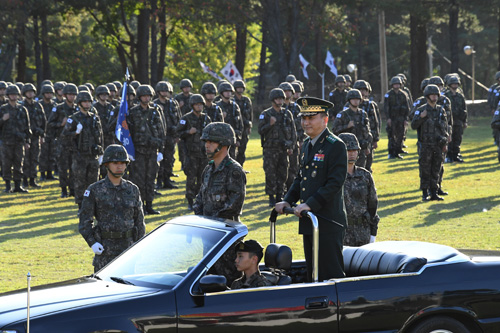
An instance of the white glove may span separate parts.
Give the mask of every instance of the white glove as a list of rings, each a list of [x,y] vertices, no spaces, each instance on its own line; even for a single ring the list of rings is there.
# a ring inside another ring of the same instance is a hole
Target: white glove
[[[103,156],[104,155],[99,155],[98,158],[98,162],[100,166],[102,164]]]
[[[78,134],[82,131],[83,127],[84,126],[80,123],[78,123],[76,131],[76,134]]]
[[[163,155],[160,151],[157,156],[157,162],[161,162],[163,159]]]
[[[96,255],[101,255],[104,250],[103,246],[98,242],[94,243],[91,247],[91,248]]]
[[[374,243],[376,240],[376,236],[370,235],[370,239],[369,243]]]

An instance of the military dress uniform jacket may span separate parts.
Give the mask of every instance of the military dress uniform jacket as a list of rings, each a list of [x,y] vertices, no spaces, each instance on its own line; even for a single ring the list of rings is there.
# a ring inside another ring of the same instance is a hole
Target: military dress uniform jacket
[[[19,104],[13,107],[8,103],[0,106],[0,139],[3,144],[16,145],[20,145],[29,144],[32,133],[30,127],[30,120],[28,112],[26,108]],[[8,120],[2,120],[3,116],[8,113],[10,115]]]
[[[311,150],[309,144],[310,138],[305,139],[300,155],[300,170],[291,187],[283,200],[292,204],[300,200],[300,203],[305,203],[310,207],[312,212],[319,215],[318,220],[320,224],[320,234],[339,232],[339,226],[332,222],[332,220],[345,226],[347,225],[346,213],[344,203],[344,192],[343,187],[347,173],[347,153],[345,144],[327,129],[324,130]],[[299,230],[299,234],[312,234],[312,227],[309,219],[301,219]]]
[[[145,234],[145,227],[143,209],[139,189],[136,185],[129,181],[122,179],[121,184],[117,186],[113,185],[107,176],[103,179],[93,184],[85,191],[79,216],[79,231],[89,246],[91,247],[94,243],[99,242],[106,248],[106,240],[132,239],[135,242]]]
[[[246,193],[246,176],[240,164],[229,156],[225,158],[216,169],[213,159],[211,160],[205,168],[202,175],[202,184],[193,207],[195,215],[201,215],[225,218],[239,221]]]

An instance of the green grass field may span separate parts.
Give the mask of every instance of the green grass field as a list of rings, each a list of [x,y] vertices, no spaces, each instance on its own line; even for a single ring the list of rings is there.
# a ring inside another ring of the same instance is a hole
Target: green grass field
[[[499,250],[500,246],[499,220],[500,200],[498,182],[500,178],[499,165],[489,126],[490,118],[470,119],[470,126],[465,132],[462,148],[465,164],[446,164],[443,188],[450,193],[443,202],[421,202],[415,132],[410,130],[406,143],[410,154],[403,160],[387,160],[387,142],[385,132],[377,150],[373,169],[379,200],[379,214],[381,219],[377,241],[394,240],[416,240],[440,243],[463,249]],[[30,271],[32,275],[32,286],[73,278],[92,273],[92,252],[78,232],[77,208],[72,199],[59,199],[60,190],[57,181],[43,182],[43,188],[26,194],[0,194],[0,292],[26,287],[26,274]],[[269,209],[264,191],[264,173],[262,167],[262,152],[258,135],[254,130],[247,152],[247,161],[243,167],[250,172],[247,176],[247,195],[242,220],[248,226],[249,237],[259,240],[265,247],[269,242]],[[163,214],[146,217],[147,232],[151,231],[161,223],[176,216],[187,214],[187,204],[184,198],[185,177],[180,170],[180,164],[176,163],[175,172],[181,175],[178,179],[180,189],[161,191],[164,195],[155,200],[154,205]],[[277,242],[287,244],[292,247],[295,259],[303,258],[301,237],[297,234],[296,217],[278,217],[277,232]]]

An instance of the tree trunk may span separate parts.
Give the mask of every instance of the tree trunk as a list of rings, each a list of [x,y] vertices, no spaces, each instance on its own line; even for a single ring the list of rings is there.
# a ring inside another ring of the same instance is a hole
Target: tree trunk
[[[258,89],[256,96],[257,96],[257,104],[263,104],[266,100],[266,83],[267,67],[266,62],[267,46],[269,38],[267,28],[266,17],[263,18],[262,25],[262,40],[260,56],[259,74]]]
[[[236,24],[236,52],[235,65],[238,70],[244,79],[244,75],[246,56],[247,32],[245,25],[241,24]]]
[[[42,34],[42,56],[43,62],[42,67],[43,69],[42,80],[49,79],[51,79],[52,74],[51,73],[51,68],[50,63],[48,43],[47,39],[48,35],[48,31],[47,14],[43,12],[42,12],[40,16],[41,20]]]
[[[410,89],[413,96],[421,96],[420,85],[421,81],[426,77],[426,71],[427,49],[426,43],[427,41],[427,35],[426,22],[418,15],[410,15],[410,38],[411,42],[410,49],[410,76],[411,80]]]
[[[151,68],[150,72],[151,74],[151,84],[154,87],[159,80],[158,77],[158,57],[157,59],[158,54],[157,49],[158,49],[157,44],[157,19],[158,15],[157,2],[156,0],[152,0],[151,3],[151,56],[150,54]]]
[[[279,66],[278,71],[280,81],[284,81],[289,72],[288,62],[283,43],[283,40],[281,28],[281,17],[280,13],[279,0],[262,0],[263,8],[264,13],[267,13],[267,17],[264,18],[267,20],[269,34],[269,38],[272,42],[273,48],[273,52],[277,53]]]
[[[148,49],[149,35],[150,12],[148,8],[144,8],[139,11],[137,26],[137,74],[136,79],[143,84],[149,84],[148,69],[148,55],[149,47]]]
[[[35,62],[37,82],[37,87],[41,88],[40,85],[42,81],[43,71],[42,66],[41,51],[40,40],[40,36],[38,20],[38,16],[34,14],[33,20],[34,50]]]
[[[322,68],[323,57],[322,46],[322,27],[319,25],[317,25],[315,35],[315,51],[316,57],[315,62],[315,66],[319,74],[320,68]],[[315,74],[314,73],[316,84],[316,93],[315,93],[318,98],[322,98],[324,97],[322,92],[323,90],[322,83],[322,79],[319,75]]]
[[[160,33],[160,49],[159,60],[157,70],[157,76],[158,80],[163,80],[163,75],[165,66],[165,62],[167,42],[166,21],[166,12],[165,14],[166,9],[165,0],[161,0],[159,12],[158,17]]]
[[[459,58],[458,35],[458,28],[459,10],[459,6],[456,0],[450,0],[449,19],[450,46],[450,53],[451,57],[450,72],[453,73],[457,73],[459,68]]]
[[[26,82],[26,64],[27,52],[26,48],[25,27],[25,16],[23,13],[22,18],[19,19],[16,30],[17,43],[18,47],[17,64],[17,76],[16,80],[22,82]]]

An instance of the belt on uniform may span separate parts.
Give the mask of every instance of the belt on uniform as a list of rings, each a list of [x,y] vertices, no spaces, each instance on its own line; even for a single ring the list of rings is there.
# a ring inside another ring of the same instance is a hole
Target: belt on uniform
[[[131,238],[133,235],[133,229],[131,229],[125,232],[110,232],[102,231],[101,233],[101,237],[104,239],[120,239]]]

